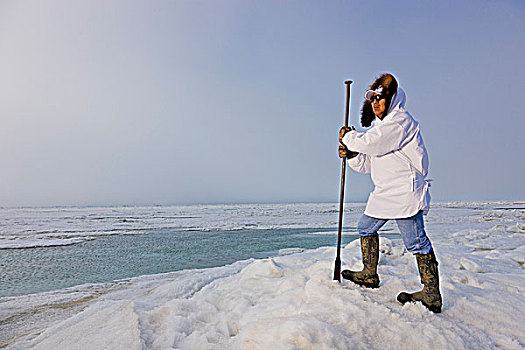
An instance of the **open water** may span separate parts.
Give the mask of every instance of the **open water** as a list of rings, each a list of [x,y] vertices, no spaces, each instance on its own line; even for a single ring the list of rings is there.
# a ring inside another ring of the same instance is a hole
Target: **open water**
[[[311,235],[321,229],[281,229],[218,231],[208,232],[167,229],[151,229],[148,234],[134,235],[117,235],[105,236],[71,245],[14,249],[0,249],[0,268],[2,272],[0,280],[0,296],[12,296],[53,290],[88,283],[110,282],[114,280],[143,275],[164,273],[178,270],[221,266],[249,258],[261,258],[286,253],[286,248],[314,248],[336,244],[336,235]],[[356,236],[344,236],[343,243],[353,240]]]
[[[108,282],[132,277],[183,270],[222,266],[244,259],[265,257],[292,253],[297,250],[336,245],[338,213],[338,204],[285,204],[267,205],[255,204],[251,205],[226,205],[151,207],[88,207],[66,208],[0,208],[0,297],[15,296],[50,291],[85,284]],[[355,225],[364,208],[364,204],[348,204],[345,210],[346,221],[350,224],[344,228],[343,245],[356,238]],[[393,229],[386,227],[386,232]]]

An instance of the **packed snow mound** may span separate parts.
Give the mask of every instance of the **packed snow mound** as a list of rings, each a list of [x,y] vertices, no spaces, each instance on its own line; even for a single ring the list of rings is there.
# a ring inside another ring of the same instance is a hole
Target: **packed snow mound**
[[[134,303],[130,301],[119,301],[96,304],[68,320],[58,324],[51,328],[39,337],[39,341],[34,348],[37,349],[61,349],[80,350],[88,348],[93,349],[118,349],[141,350],[142,346],[139,329],[138,316],[134,311]],[[88,343],[86,340],[86,334],[92,334]]]

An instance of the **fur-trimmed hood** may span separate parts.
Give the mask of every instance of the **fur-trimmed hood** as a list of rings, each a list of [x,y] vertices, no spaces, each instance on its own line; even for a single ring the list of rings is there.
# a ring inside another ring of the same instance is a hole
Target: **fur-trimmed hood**
[[[389,113],[391,109],[391,103],[392,99],[398,91],[398,85],[397,81],[393,75],[388,73],[385,73],[380,76],[370,85],[369,90],[375,90],[381,86],[382,88],[382,95],[386,95],[386,101],[385,105],[386,109]],[[361,111],[361,125],[364,127],[369,127],[376,118],[372,108],[371,101],[365,99]],[[395,106],[397,104],[392,104]]]
[[[397,91],[392,98],[392,100],[387,115],[391,113],[393,110],[398,109],[404,109],[406,102],[406,95],[404,91],[401,87],[398,87]]]

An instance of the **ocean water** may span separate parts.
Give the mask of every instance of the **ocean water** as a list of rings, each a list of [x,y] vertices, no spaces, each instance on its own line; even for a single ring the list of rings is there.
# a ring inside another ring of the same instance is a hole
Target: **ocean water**
[[[63,246],[0,250],[0,267],[2,274],[0,285],[0,296],[12,296],[53,290],[88,283],[108,282],[141,275],[156,274],[188,269],[222,266],[240,260],[251,258],[261,258],[277,255],[287,248],[299,248],[307,249],[336,244],[334,235],[313,235],[319,230],[311,229],[283,229],[249,230],[199,232],[168,229],[152,229],[145,235],[118,235],[106,236],[71,245]],[[356,237],[344,235],[343,244]]]
[[[336,244],[338,212],[336,204],[296,204],[292,205],[227,205],[205,206],[75,208],[8,208],[0,210],[0,217],[3,223],[0,238],[0,296],[15,296],[50,291],[83,284],[109,282],[125,278],[183,270],[221,266],[249,258],[260,258]],[[347,207],[345,215],[349,216],[348,222],[355,225],[355,220],[364,208],[362,204],[352,204]],[[355,226],[345,226],[343,244],[355,239]],[[393,229],[386,227],[385,232]]]

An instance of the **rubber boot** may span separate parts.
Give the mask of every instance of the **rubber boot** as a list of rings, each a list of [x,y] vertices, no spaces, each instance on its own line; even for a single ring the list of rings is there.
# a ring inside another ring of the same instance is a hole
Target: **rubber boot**
[[[364,267],[362,271],[358,271],[344,270],[342,273],[342,277],[362,286],[370,288],[378,288],[380,281],[377,272],[377,268],[379,257],[379,241],[378,234],[374,236],[360,236],[361,242],[362,259]]]
[[[410,302],[414,302],[421,301],[424,306],[434,313],[441,313],[442,299],[439,288],[438,262],[433,251],[428,254],[416,254],[416,256],[421,282],[424,286],[422,290],[414,293],[401,292],[397,297],[397,300],[403,304]]]

